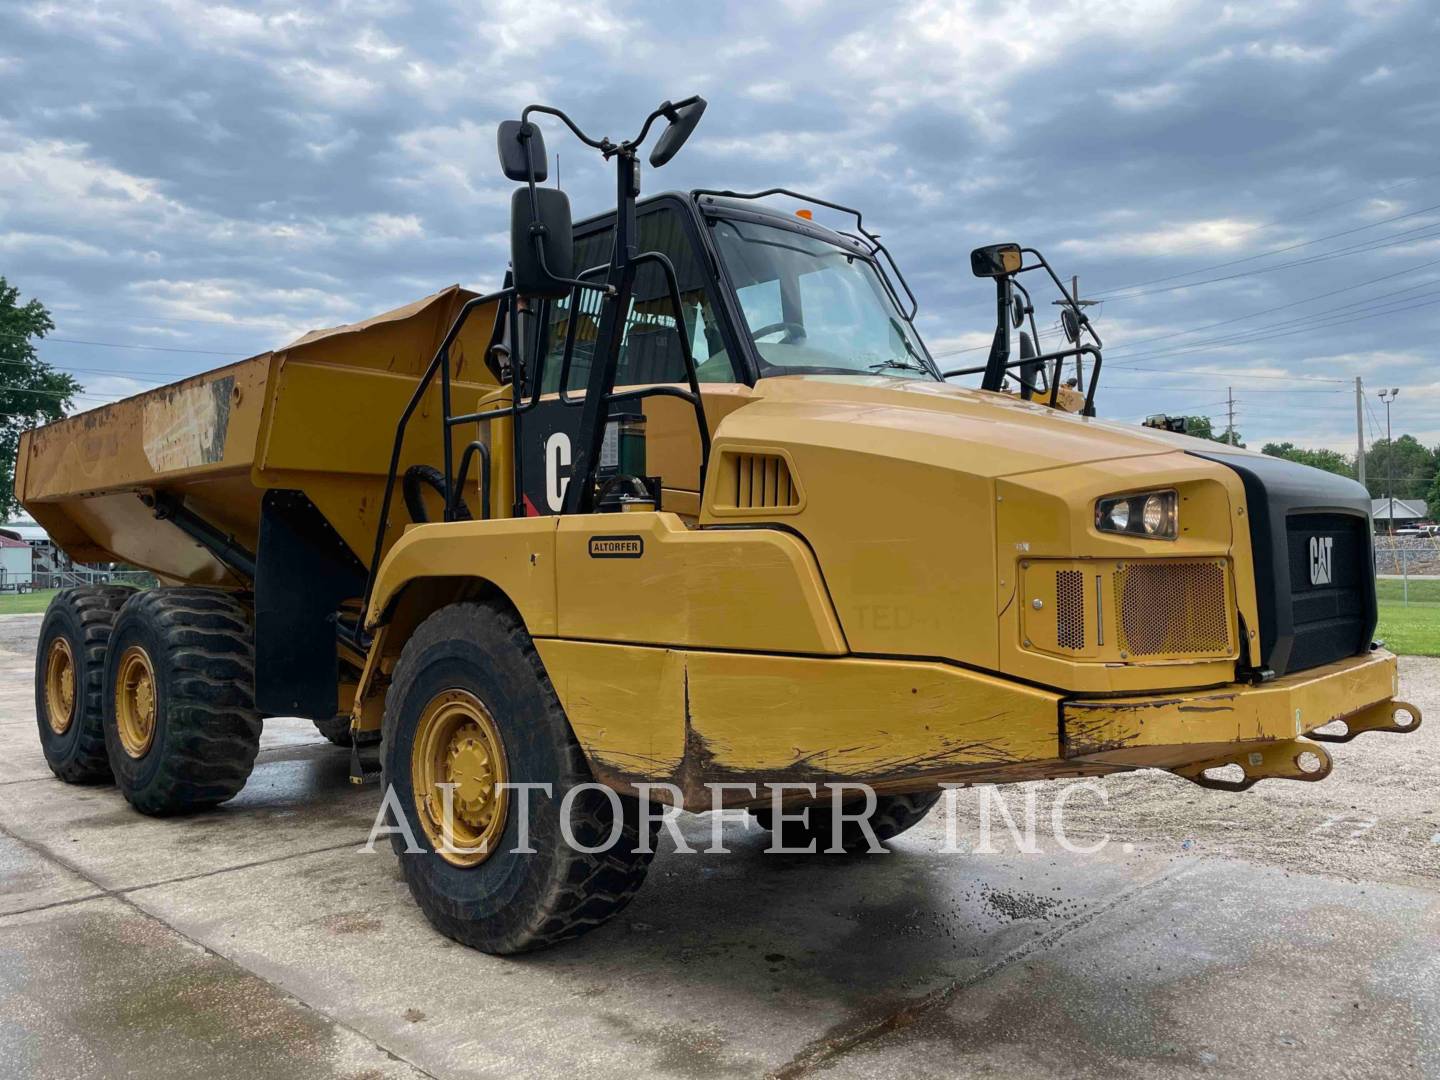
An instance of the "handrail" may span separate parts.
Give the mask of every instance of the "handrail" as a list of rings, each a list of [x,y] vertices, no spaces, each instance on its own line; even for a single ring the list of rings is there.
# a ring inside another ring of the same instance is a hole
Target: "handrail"
[[[376,537],[362,601],[361,612],[368,612],[376,576],[384,547],[384,540],[406,431],[409,422],[438,371],[445,368],[443,402],[448,414],[449,390],[449,351],[470,314],[478,307],[504,300],[513,300],[515,293],[513,286],[486,295],[472,298],[463,305],[418,383],[398,422],[376,532]],[[447,507],[451,504],[450,475],[451,451],[448,428],[445,433],[446,489],[444,495]],[[497,312],[497,318],[503,317],[504,312]],[[515,366],[512,361],[512,382]]]
[[[918,301],[892,255],[880,241],[880,237],[865,228],[861,211],[855,208],[781,187],[777,187],[755,192],[742,192],[714,189],[693,189],[691,196],[707,196],[743,200],[759,200],[774,195],[781,195],[828,208],[854,216],[857,229],[872,246],[871,255],[883,254],[890,265],[910,301],[910,309],[906,316],[912,323],[918,311]],[[882,274],[882,279],[889,276]]]

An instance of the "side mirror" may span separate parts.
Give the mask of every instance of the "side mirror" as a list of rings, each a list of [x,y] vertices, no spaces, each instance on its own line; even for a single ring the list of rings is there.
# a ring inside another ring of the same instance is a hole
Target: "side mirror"
[[[1011,298],[1011,321],[1013,328],[1019,329],[1024,325],[1026,312],[1026,306],[1025,302],[1018,293]]]
[[[508,120],[500,123],[497,137],[499,157],[503,173],[510,180],[521,182],[533,181],[537,183],[545,181],[548,173],[547,158],[543,136],[538,126],[533,123],[516,120]],[[533,159],[534,165],[533,174],[530,163]]]
[[[659,168],[668,163],[682,147],[696,127],[706,108],[707,102],[702,98],[697,97],[691,104],[670,111],[667,115],[669,123],[649,155],[649,163],[652,168]]]
[[[1061,322],[1064,335],[1071,344],[1076,343],[1080,335],[1080,324],[1073,308],[1064,306],[1061,311]]]
[[[574,251],[570,205],[567,194],[554,188],[532,188],[528,187],[517,188],[512,196],[511,219],[511,255],[513,283],[520,296],[558,298],[567,295],[572,287],[568,280],[574,276]],[[531,198],[532,190],[535,200],[533,217]]]
[[[974,249],[971,254],[972,271],[975,276],[985,278],[1001,277],[1018,271],[1021,267],[1023,259],[1019,244],[997,244]]]

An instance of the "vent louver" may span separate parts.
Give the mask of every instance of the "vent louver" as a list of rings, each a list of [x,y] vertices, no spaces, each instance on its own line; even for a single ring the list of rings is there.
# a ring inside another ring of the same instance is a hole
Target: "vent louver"
[[[719,488],[719,501],[723,505],[737,509],[781,509],[798,507],[800,503],[799,493],[786,460],[777,454],[737,452],[725,454]]]

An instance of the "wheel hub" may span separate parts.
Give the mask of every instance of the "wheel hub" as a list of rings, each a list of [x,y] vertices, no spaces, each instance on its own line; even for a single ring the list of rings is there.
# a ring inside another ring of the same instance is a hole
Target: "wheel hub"
[[[450,783],[455,784],[453,797],[455,813],[468,824],[482,829],[493,810],[493,785],[495,781],[490,752],[483,733],[477,725],[471,724],[460,729],[450,741],[447,772]]]
[[[507,780],[507,763],[499,730],[485,705],[475,695],[463,690],[447,690],[435,696],[424,709],[417,726],[412,754],[412,784],[419,820],[432,848],[452,864],[469,867],[483,862],[493,850],[505,823],[508,793],[496,786]]]
[[[118,734],[123,748],[130,757],[139,759],[147,753],[153,741],[157,711],[155,674],[149,656],[141,646],[134,645],[124,651],[118,665],[115,692],[115,711]]]
[[[52,641],[47,654],[45,684],[45,701],[48,724],[56,735],[62,735],[69,729],[74,717],[77,673],[72,651],[67,639],[60,635]]]

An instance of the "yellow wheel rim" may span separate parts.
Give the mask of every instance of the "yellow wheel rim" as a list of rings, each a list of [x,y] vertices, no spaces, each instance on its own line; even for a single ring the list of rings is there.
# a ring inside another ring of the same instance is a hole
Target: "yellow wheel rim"
[[[424,709],[417,726],[412,757],[411,777],[417,814],[432,849],[454,865],[468,867],[485,862],[497,844],[506,821],[508,791],[496,788],[508,778],[506,758],[500,732],[487,708],[475,695],[463,690],[448,690],[434,697]]]
[[[140,645],[132,645],[124,651],[119,661],[115,691],[115,712],[119,737],[123,748],[130,757],[138,759],[147,753],[153,741],[157,711],[157,690],[153,666],[148,655]]]
[[[62,735],[68,730],[74,718],[77,681],[76,667],[70,644],[64,636],[58,636],[51,642],[47,654],[45,674],[45,703],[48,723],[55,734]]]

